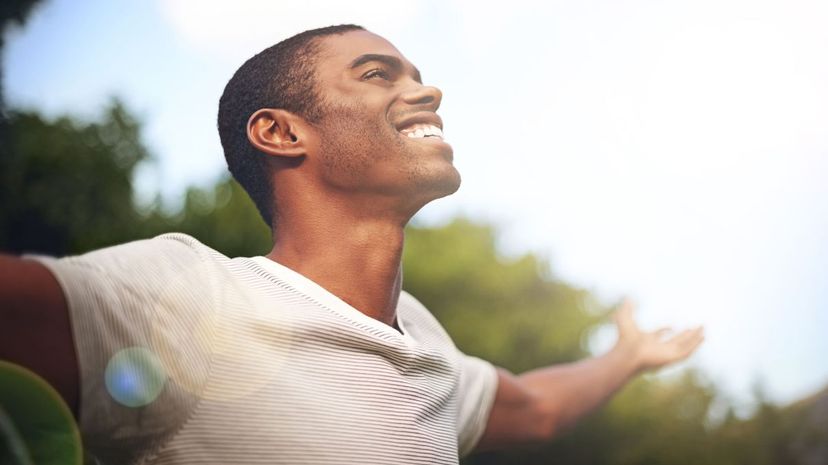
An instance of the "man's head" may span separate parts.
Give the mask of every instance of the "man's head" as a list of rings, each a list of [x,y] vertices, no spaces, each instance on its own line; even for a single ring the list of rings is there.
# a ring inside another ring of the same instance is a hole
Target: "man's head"
[[[319,48],[318,39],[325,36],[339,34],[352,30],[364,30],[360,25],[340,25],[305,31],[268,48],[249,59],[237,70],[226,86],[219,102],[218,129],[229,170],[250,195],[267,224],[272,224],[272,195],[269,171],[266,166],[266,159],[249,141],[247,135],[247,123],[252,114],[262,108],[281,108],[312,121],[319,119],[320,111],[314,70]]]
[[[272,179],[275,164],[302,168],[290,171],[302,173],[301,189],[317,187],[356,196],[367,194],[377,197],[411,197],[412,206],[449,194],[459,186],[459,176],[451,163],[451,148],[430,127],[442,128],[442,123],[435,112],[440,103],[441,93],[435,88],[422,85],[418,71],[388,41],[357,26],[347,25],[307,31],[269,48],[247,61],[229,82],[220,101],[219,130],[230,170],[251,196],[265,219],[271,226],[274,208]]]

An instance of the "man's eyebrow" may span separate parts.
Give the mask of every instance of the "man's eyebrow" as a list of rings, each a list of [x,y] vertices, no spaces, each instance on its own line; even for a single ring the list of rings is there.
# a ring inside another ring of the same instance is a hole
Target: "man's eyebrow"
[[[398,58],[393,56],[381,54],[363,54],[352,61],[349,66],[349,69],[353,69],[370,62],[374,61],[382,63],[398,71],[403,69],[402,61]],[[416,67],[412,67],[414,72],[413,77],[418,83],[422,83],[420,71]]]

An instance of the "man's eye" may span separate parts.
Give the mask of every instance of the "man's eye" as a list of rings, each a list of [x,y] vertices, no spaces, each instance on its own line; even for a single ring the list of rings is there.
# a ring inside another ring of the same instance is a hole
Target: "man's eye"
[[[361,77],[365,80],[368,80],[378,78],[386,80],[390,80],[390,75],[385,70],[380,68],[376,68],[368,71]]]

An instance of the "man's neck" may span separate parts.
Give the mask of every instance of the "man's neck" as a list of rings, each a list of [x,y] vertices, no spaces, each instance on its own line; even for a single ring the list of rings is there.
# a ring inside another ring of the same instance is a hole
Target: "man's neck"
[[[274,247],[267,257],[307,277],[364,314],[390,326],[395,326],[397,304],[402,282],[401,260],[404,240],[404,225],[397,222],[356,220],[345,218],[323,221],[318,216],[313,224],[278,224],[274,234]]]

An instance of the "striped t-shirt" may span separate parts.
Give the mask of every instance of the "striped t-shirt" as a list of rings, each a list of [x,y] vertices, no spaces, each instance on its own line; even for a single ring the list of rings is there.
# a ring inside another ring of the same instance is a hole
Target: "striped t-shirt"
[[[497,385],[496,371],[489,363],[460,353],[439,323],[418,301],[403,291],[396,310],[399,331],[366,316],[309,279],[265,257],[228,258],[187,235],[174,233],[62,259],[37,257],[54,272],[67,298],[80,368],[80,428],[87,453],[105,464],[434,464],[455,463],[475,446],[485,427]]]

